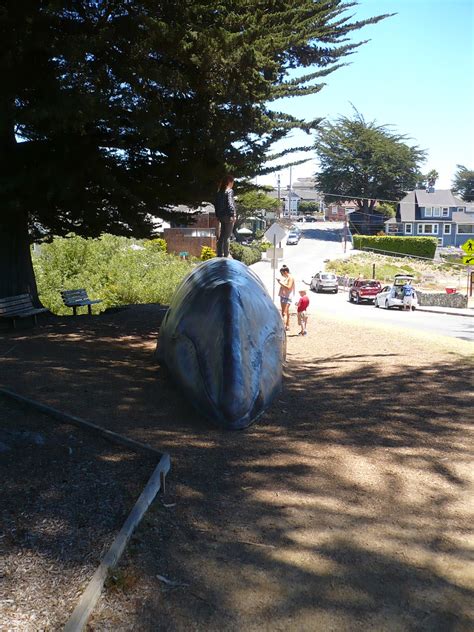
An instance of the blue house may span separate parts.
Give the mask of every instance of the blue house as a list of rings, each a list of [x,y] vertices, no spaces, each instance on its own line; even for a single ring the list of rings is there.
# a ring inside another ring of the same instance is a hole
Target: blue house
[[[439,246],[460,246],[469,239],[474,238],[474,202],[468,203],[455,196],[450,190],[435,190],[431,188],[411,191],[397,204],[397,216],[385,222],[385,233],[403,236],[427,236],[436,237]]]

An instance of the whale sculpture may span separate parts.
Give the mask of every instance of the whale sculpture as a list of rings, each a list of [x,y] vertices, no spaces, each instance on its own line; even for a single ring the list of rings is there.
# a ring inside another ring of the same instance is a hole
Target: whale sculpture
[[[259,278],[245,265],[235,260],[223,258],[215,258],[198,265],[183,281],[176,291],[160,328],[156,357],[161,364],[166,366],[189,400],[200,413],[221,427],[228,429],[244,429],[261,415],[282,387],[282,364],[285,356],[286,336],[281,316]]]

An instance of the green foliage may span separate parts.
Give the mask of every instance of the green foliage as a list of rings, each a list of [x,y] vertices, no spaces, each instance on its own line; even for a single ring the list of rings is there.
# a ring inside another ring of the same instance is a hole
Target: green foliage
[[[372,249],[383,252],[391,252],[411,255],[433,259],[437,245],[437,239],[430,237],[412,237],[390,236],[376,236],[354,235],[354,246],[355,250]]]
[[[230,242],[230,253],[234,259],[240,261],[248,266],[261,260],[261,251],[259,247],[251,246],[244,246],[235,242]]]
[[[258,245],[261,251],[262,252],[266,252],[270,247],[271,249],[272,245],[270,242],[266,241],[261,241]]]
[[[426,276],[442,279],[447,277],[456,278],[461,272],[464,276],[464,270],[462,266],[443,263],[438,263],[416,259],[393,257],[370,252],[354,255],[346,259],[332,260],[326,264],[326,269],[340,276],[345,276],[356,279],[359,275],[363,278],[372,278],[375,267],[375,278],[383,283],[393,282],[394,274],[407,274],[414,275],[415,283],[420,284]],[[441,280],[442,288],[447,285]]]
[[[104,301],[92,309],[97,313],[113,306],[140,303],[155,303],[168,304],[178,284],[192,269],[191,264],[174,256],[163,253],[160,249],[146,248],[135,250],[129,247],[137,241],[106,234],[98,239],[87,239],[77,236],[71,236],[64,238],[56,238],[50,243],[41,245],[40,254],[33,258],[39,293],[42,303],[56,314],[70,314],[71,310],[63,306],[59,290],[85,288],[91,298],[100,298]]]
[[[396,204],[392,203],[385,202],[381,203],[378,203],[374,210],[378,213],[381,213],[384,217],[388,219],[396,216]]]
[[[396,200],[401,199],[406,191],[414,188],[418,178],[419,170],[418,164],[424,160],[426,153],[415,146],[409,146],[404,142],[407,137],[391,132],[386,126],[378,125],[374,122],[366,122],[361,114],[355,110],[354,118],[339,117],[335,124],[325,123],[318,129],[315,146],[320,164],[320,171],[317,176],[317,185],[319,190],[329,193],[337,193],[340,197],[331,196],[330,202],[343,201],[357,196],[364,199],[356,201],[359,208],[365,212],[372,212],[377,199],[385,199]]]
[[[2,113],[2,155],[0,191],[2,213],[18,206],[53,234],[63,235],[71,231],[93,237],[105,232],[146,237],[151,227],[149,212],[166,217],[169,204],[199,203],[214,193],[216,180],[227,169],[244,176],[254,176],[272,156],[268,151],[295,128],[311,130],[320,120],[304,121],[271,108],[272,100],[316,93],[325,85],[320,81],[340,66],[340,62],[362,44],[347,39],[365,25],[380,21],[385,15],[361,21],[351,21],[350,6],[340,0],[280,0],[269,8],[266,3],[243,0],[217,4],[214,0],[159,2],[152,0],[129,0],[125,2],[98,2],[94,0],[28,2],[28,9],[18,10],[18,0],[5,0],[0,16],[0,28],[6,53],[0,60],[4,109]],[[20,150],[14,137],[22,140]],[[301,69],[296,79],[294,69]]]
[[[156,239],[144,240],[143,243],[144,247],[154,251],[166,253],[167,251],[167,244],[165,239],[161,238],[154,238]]]
[[[205,261],[213,258],[216,257],[216,253],[211,247],[207,246],[202,246],[201,251],[201,253],[200,257],[201,261]]]
[[[315,201],[308,201],[302,200],[299,204],[298,209],[300,213],[307,215],[319,212],[320,210],[320,205]]]
[[[474,201],[474,170],[466,168],[465,166],[457,165],[457,169],[452,184],[453,189],[464,201],[469,202]]]
[[[258,190],[250,190],[238,195],[237,204],[237,219],[234,227],[237,229],[247,222],[248,218],[260,213],[263,211],[276,211],[279,207],[279,201],[263,192]]]

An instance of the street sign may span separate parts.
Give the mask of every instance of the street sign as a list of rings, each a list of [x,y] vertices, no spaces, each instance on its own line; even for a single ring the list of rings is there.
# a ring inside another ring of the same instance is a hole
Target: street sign
[[[283,248],[277,248],[270,248],[266,251],[266,255],[267,259],[271,259],[275,258],[276,259],[282,259],[283,257]]]
[[[468,255],[464,256],[462,260],[465,265],[474,265],[474,252],[472,255]]]
[[[264,239],[273,244],[274,243],[278,243],[282,241],[285,237],[287,232],[284,227],[277,223],[273,223],[269,228],[264,234]]]
[[[460,247],[469,255],[474,255],[474,239],[469,239]]]

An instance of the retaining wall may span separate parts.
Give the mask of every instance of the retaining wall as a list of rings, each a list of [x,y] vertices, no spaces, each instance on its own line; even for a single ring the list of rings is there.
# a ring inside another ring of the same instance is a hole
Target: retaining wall
[[[468,300],[467,295],[459,293],[448,294],[440,292],[441,293],[424,292],[416,290],[418,301],[420,306],[435,306],[457,308],[468,308]]]

